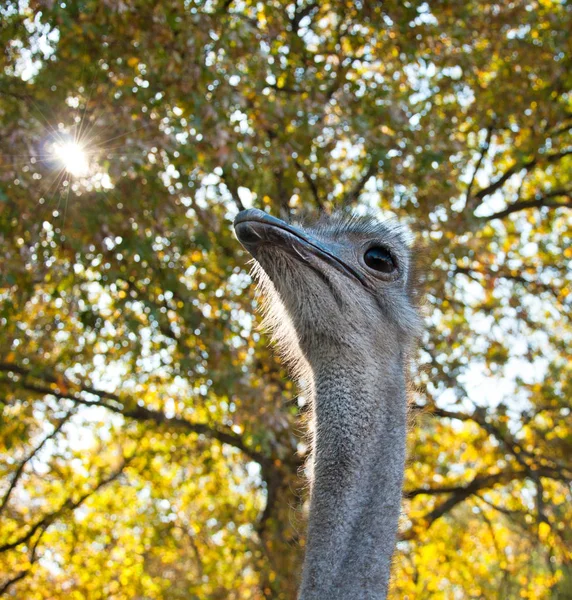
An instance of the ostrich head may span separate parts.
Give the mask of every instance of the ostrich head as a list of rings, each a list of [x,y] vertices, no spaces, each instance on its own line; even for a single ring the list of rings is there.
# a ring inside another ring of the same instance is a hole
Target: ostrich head
[[[295,359],[300,350],[306,360],[312,362],[312,356],[326,347],[336,350],[349,347],[355,352],[393,345],[396,349],[406,347],[420,334],[420,320],[417,310],[411,255],[402,230],[395,224],[379,222],[372,218],[337,215],[323,218],[311,227],[289,224],[260,210],[250,209],[239,213],[235,220],[235,231],[240,242],[256,260],[254,272],[266,302],[266,320],[284,353]]]

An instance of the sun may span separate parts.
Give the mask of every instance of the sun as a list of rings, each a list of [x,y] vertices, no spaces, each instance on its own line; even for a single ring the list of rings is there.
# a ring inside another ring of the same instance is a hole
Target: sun
[[[71,175],[75,177],[79,177],[87,175],[89,170],[89,163],[87,153],[81,145],[72,141],[56,142],[53,146],[53,153],[64,169]]]

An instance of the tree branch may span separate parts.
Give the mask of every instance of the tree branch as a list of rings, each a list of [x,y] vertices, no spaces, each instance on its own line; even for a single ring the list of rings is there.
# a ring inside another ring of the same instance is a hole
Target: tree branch
[[[282,87],[275,84],[270,84],[265,81],[265,87],[271,88],[277,92],[293,95],[298,95],[306,93],[306,91],[302,89],[295,88],[286,86]]]
[[[242,202],[238,193],[238,187],[232,178],[228,175],[227,171],[223,171],[222,179],[230,193],[232,198],[240,212],[246,209]]]
[[[515,202],[511,204],[506,208],[490,215],[483,216],[478,218],[483,221],[488,222],[497,219],[501,219],[513,213],[533,208],[572,208],[572,194],[570,190],[555,190],[538,198],[521,200]],[[560,202],[550,200],[550,198],[558,198],[556,197],[566,198],[568,201]]]
[[[466,497],[483,488],[489,488],[499,483],[509,481],[524,474],[524,471],[502,471],[497,473],[475,476],[473,480],[468,484],[464,485],[456,485],[437,487],[423,487],[405,491],[404,498],[411,499],[419,495],[466,494]]]
[[[295,165],[302,173],[303,177],[311,191],[315,201],[318,207],[323,211],[323,203],[320,197],[319,191],[316,185],[316,183],[300,161],[298,159],[294,159]]]
[[[310,15],[321,5],[317,2],[313,2],[295,12],[293,17],[290,22],[291,26],[293,32],[297,33],[299,29],[300,23],[305,17]]]
[[[565,157],[572,154],[572,148],[567,149],[556,153],[544,155],[537,155],[534,159],[524,162],[517,162],[500,176],[500,177],[489,185],[477,192],[474,196],[474,198],[481,201],[487,196],[493,193],[498,189],[501,188],[508,179],[518,172],[522,170],[530,171],[534,167],[543,162],[550,163],[556,162]]]
[[[47,442],[55,437],[60,432],[62,428],[69,420],[73,415],[72,411],[62,418],[52,433],[46,436],[37,447],[24,458],[20,463],[13,476],[9,486],[0,504],[0,516],[7,505],[11,495],[24,471],[26,466],[38,453]]]
[[[378,169],[378,164],[377,160],[372,160],[369,166],[365,172],[361,177],[355,184],[351,190],[346,194],[342,201],[342,206],[346,207],[358,200],[360,194],[370,178],[376,174]]]
[[[82,505],[83,502],[106,485],[114,481],[118,478],[129,463],[136,456],[134,454],[128,458],[124,458],[119,468],[108,476],[100,480],[97,485],[81,495],[76,501],[69,498],[56,510],[47,514],[30,527],[27,532],[15,540],[0,545],[0,553],[11,550],[24,543],[28,542],[39,529],[46,529],[58,518],[64,513],[68,511],[73,511]]]
[[[137,405],[132,401],[136,408],[128,408],[117,394],[97,389],[87,385],[78,384],[61,376],[57,377],[48,373],[34,373],[29,369],[10,363],[0,363],[0,372],[11,372],[23,377],[17,384],[24,390],[44,395],[49,395],[62,400],[69,400],[78,405],[103,407],[112,412],[137,421],[144,422],[148,421],[160,425],[179,428],[185,431],[195,433],[239,449],[250,459],[259,464],[261,468],[261,475],[267,485],[267,501],[266,506],[259,520],[259,527],[263,527],[264,522],[271,517],[277,498],[277,494],[282,476],[280,470],[275,464],[272,458],[250,447],[241,436],[229,430],[217,428],[203,423],[194,423],[182,417],[168,417],[161,411]],[[81,397],[82,392],[98,397],[99,400],[91,401]],[[27,380],[31,377],[45,381],[51,385],[33,383]],[[0,380],[0,384],[7,382]]]
[[[37,559],[37,549],[43,535],[48,527],[44,527],[36,539],[31,549],[29,560],[30,565],[28,568],[24,569],[18,573],[13,577],[5,582],[0,587],[0,596],[3,596],[14,584],[23,579],[29,574],[33,565]]]
[[[534,279],[528,279],[522,275],[514,272],[509,272],[502,270],[498,270],[494,271],[489,269],[472,269],[468,267],[456,266],[451,270],[454,275],[461,274],[466,276],[477,283],[482,284],[483,278],[500,279],[512,281],[524,285],[529,293],[532,286],[540,292],[545,292],[551,294],[556,301],[560,300],[560,293],[558,289],[550,285]]]
[[[488,152],[493,133],[493,126],[488,126],[486,137],[481,149],[479,158],[476,164],[469,184],[467,188],[466,195],[466,206],[471,209],[471,195],[472,191],[476,178],[476,177],[484,159]]]
[[[509,470],[486,475],[477,475],[472,481],[465,485],[453,486],[446,486],[439,488],[420,488],[413,490],[406,491],[403,496],[408,499],[425,494],[432,495],[449,494],[448,498],[436,506],[435,508],[422,518],[427,529],[438,519],[450,511],[456,506],[471,496],[484,489],[488,489],[500,483],[505,483],[526,476],[526,471],[521,471]],[[406,540],[411,540],[414,536],[413,528],[412,528],[404,534],[401,539]]]
[[[161,411],[140,406],[131,409],[126,407],[120,397],[116,394],[73,382],[63,377],[59,379],[49,374],[32,374],[30,370],[10,363],[0,363],[0,372],[13,372],[25,377],[19,384],[23,389],[40,394],[51,395],[59,399],[72,401],[77,404],[88,406],[99,406],[128,418],[140,421],[151,421],[159,425],[164,424],[177,427],[188,431],[209,437],[238,448],[255,461],[261,463],[271,462],[270,458],[247,446],[243,439],[234,432],[215,428],[203,423],[194,423],[182,417],[168,417]],[[54,384],[54,387],[32,383],[25,380],[30,376]],[[101,399],[98,401],[90,401],[79,396],[82,392],[96,396]],[[58,384],[67,388],[64,392],[58,388]]]
[[[428,408],[417,405],[412,408],[424,411],[441,418],[447,418],[474,422],[490,435],[500,442],[522,467],[524,473],[534,479],[536,474],[557,480],[566,481],[572,480],[572,472],[567,466],[545,456],[539,456],[525,449],[507,430],[505,434],[499,427],[486,417],[486,411],[481,408],[477,408],[470,414],[450,411],[433,406]]]

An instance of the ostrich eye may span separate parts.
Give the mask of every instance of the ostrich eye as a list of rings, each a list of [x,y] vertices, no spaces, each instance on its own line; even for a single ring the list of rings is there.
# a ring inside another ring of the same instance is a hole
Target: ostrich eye
[[[365,252],[364,259],[365,264],[370,268],[376,271],[384,273],[392,273],[396,268],[395,261],[390,252],[386,249],[382,247],[372,247]]]

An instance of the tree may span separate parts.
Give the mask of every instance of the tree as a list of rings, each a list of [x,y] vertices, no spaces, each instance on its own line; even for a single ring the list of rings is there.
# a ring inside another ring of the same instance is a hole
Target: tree
[[[405,221],[416,234],[425,282],[427,332],[419,351],[420,372],[416,375],[404,521],[395,563],[394,598],[547,598],[569,586],[572,463],[571,398],[572,122],[570,38],[572,7],[556,0],[493,2],[193,2],[7,1],[1,9],[4,52],[0,77],[0,326],[0,474],[0,592],[28,598],[292,598],[303,550],[304,444],[298,433],[304,405],[257,327],[246,257],[231,232],[233,214],[250,202],[289,218],[304,210],[367,209]]]

